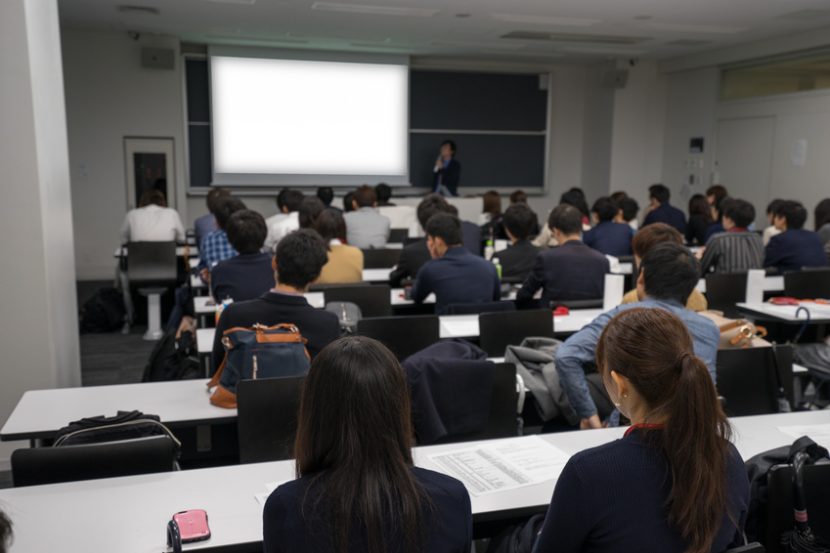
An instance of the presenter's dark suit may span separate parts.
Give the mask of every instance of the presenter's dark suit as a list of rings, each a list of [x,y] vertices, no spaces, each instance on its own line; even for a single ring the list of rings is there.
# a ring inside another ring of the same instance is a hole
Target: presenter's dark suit
[[[804,267],[818,267],[827,265],[828,261],[824,253],[820,237],[817,233],[802,229],[792,229],[781,233],[771,238],[766,248],[764,267],[776,267],[779,272],[797,271]]]
[[[686,221],[685,214],[679,209],[674,207],[667,203],[663,203],[657,208],[648,213],[644,220],[643,225],[644,226],[654,223],[661,222],[674,227],[683,235],[685,235],[686,225]]]
[[[439,189],[439,178],[440,180],[440,184],[444,186],[448,189],[452,196],[458,196],[458,185],[460,177],[461,168],[459,162],[453,158],[450,161],[446,167],[434,172],[433,185],[432,190],[437,193]]]
[[[604,275],[611,270],[607,257],[578,240],[570,240],[559,246],[540,253],[536,258],[532,271],[517,294],[517,302],[530,302],[538,289],[543,287],[542,302],[545,306],[554,301],[599,299],[603,297],[604,287]]]

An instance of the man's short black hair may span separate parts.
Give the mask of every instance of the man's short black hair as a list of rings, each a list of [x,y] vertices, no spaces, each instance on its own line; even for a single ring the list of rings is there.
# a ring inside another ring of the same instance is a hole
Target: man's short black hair
[[[587,217],[590,215],[586,198],[584,191],[578,187],[572,187],[560,196],[560,204],[568,204],[578,209],[583,216]]]
[[[774,199],[767,205],[766,212],[769,215],[775,215],[777,208],[786,200],[780,199]]]
[[[445,243],[449,247],[461,245],[463,240],[460,219],[456,216],[445,213],[437,213],[428,220],[425,230],[427,235],[436,238],[441,238]]]
[[[424,197],[418,205],[416,212],[417,218],[422,229],[426,229],[426,224],[431,217],[437,213],[442,212],[447,212],[448,203],[444,197],[438,194],[432,193]]]
[[[392,188],[388,184],[384,183],[380,183],[375,186],[376,199],[379,204],[383,204],[388,202],[392,197]]]
[[[218,208],[221,199],[231,196],[229,189],[218,187],[213,187],[208,193],[206,197],[206,202],[208,210],[212,215]]]
[[[788,230],[793,229],[801,229],[806,221],[807,215],[807,211],[800,202],[789,200],[784,200],[778,207],[775,212],[775,216],[782,217],[786,220]]]
[[[453,155],[454,156],[457,150],[456,145],[453,140],[444,140],[446,141],[442,142],[441,146],[448,145]]]
[[[746,228],[755,220],[755,210],[753,205],[745,200],[737,199],[730,199],[723,207],[723,213],[725,217],[729,217],[735,224],[738,227]]]
[[[654,184],[649,187],[649,194],[650,198],[657,200],[661,204],[665,204],[669,202],[670,198],[670,192],[669,188],[662,184]]]
[[[236,212],[246,209],[245,204],[240,199],[229,196],[219,200],[217,211],[214,214],[219,228],[225,230],[230,217]]]
[[[324,209],[326,209],[324,204],[317,196],[309,196],[304,197],[298,210],[299,228],[312,228],[316,219]]]
[[[644,287],[647,296],[654,299],[675,301],[685,306],[689,296],[695,288],[700,278],[700,264],[692,253],[683,246],[673,243],[664,243],[649,250],[641,260],[640,269],[644,278]]]
[[[528,205],[524,203],[516,203],[509,206],[502,216],[502,222],[505,228],[518,240],[526,240],[533,232],[537,223],[537,219],[536,215]]]
[[[629,197],[625,197],[619,201],[619,205],[622,210],[623,214],[623,219],[627,222],[634,220],[637,216],[639,210],[639,206],[637,202],[633,198]]]
[[[617,203],[613,201],[610,197],[604,196],[597,199],[593,205],[592,212],[596,213],[600,222],[612,221],[616,216],[619,211],[619,207]]]
[[[577,208],[569,204],[563,203],[554,208],[549,215],[548,224],[551,230],[557,229],[565,235],[570,235],[579,234],[582,229],[582,214]]]
[[[238,253],[242,255],[256,253],[261,250],[265,241],[267,234],[267,227],[263,216],[257,212],[247,209],[243,209],[233,213],[230,217],[225,228],[229,242]]]
[[[349,212],[354,211],[353,202],[355,195],[353,191],[349,191],[344,195],[343,200],[344,212]]]
[[[332,202],[334,197],[334,193],[332,187],[325,186],[323,187],[318,187],[316,194],[318,198],[322,201],[325,206],[330,206]]]
[[[377,196],[374,188],[365,184],[355,189],[353,199],[357,204],[358,208],[373,207],[377,202]]]
[[[279,241],[275,253],[278,283],[298,289],[303,289],[320,276],[321,269],[328,261],[326,246],[318,233],[310,229],[301,229],[290,233]]]

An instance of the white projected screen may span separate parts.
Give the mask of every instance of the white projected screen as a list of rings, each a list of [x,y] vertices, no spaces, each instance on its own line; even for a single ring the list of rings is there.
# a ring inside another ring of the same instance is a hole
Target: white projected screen
[[[391,184],[408,184],[408,66],[400,64],[337,62],[212,56],[210,61],[214,184],[353,184],[384,180]]]

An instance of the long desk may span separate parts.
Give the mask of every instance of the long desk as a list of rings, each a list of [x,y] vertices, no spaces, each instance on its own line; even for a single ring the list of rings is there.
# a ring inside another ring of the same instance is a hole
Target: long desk
[[[194,311],[196,315],[206,315],[214,313],[216,308],[216,304],[214,300],[208,296],[193,297],[194,305]],[[400,288],[394,288],[390,290],[390,302],[393,307],[399,306],[414,305],[414,300],[404,298],[404,289]],[[312,307],[321,309],[325,307],[324,292],[320,291],[312,291],[304,294],[304,296]],[[430,294],[423,303],[428,304],[435,303],[435,298],[434,294]]]
[[[184,546],[186,551],[226,548],[247,544],[255,546],[262,540],[261,507],[254,495],[266,492],[265,484],[291,479],[295,473],[292,460],[87,481],[0,490],[0,503],[14,522],[15,538],[11,552],[58,551],[118,551],[122,553],[158,553],[164,550],[165,525],[174,512],[191,508],[202,508],[208,511],[212,536],[209,540]],[[799,413],[733,418],[735,443],[744,460],[765,450],[793,443],[793,438],[778,430],[780,426],[830,423],[829,413],[817,411]],[[552,479],[538,484],[501,492],[470,497],[474,519],[478,522],[543,511],[549,503],[556,480]],[[624,428],[545,434],[543,439],[569,455],[620,438]],[[436,453],[475,446],[474,442],[414,448],[414,459],[417,466],[438,470],[428,457]],[[830,447],[830,440],[818,440],[824,447]],[[48,521],[48,531],[44,531],[44,521]]]
[[[764,280],[764,284],[763,288],[764,292],[783,292],[784,288],[784,279],[783,275],[775,275],[771,276],[766,276]],[[701,278],[695,288],[702,293],[706,293],[706,282],[705,278]]]
[[[185,255],[186,248],[188,248],[187,253],[189,257],[193,257],[198,258],[199,252],[198,247],[194,246],[176,246],[176,254],[179,258]],[[127,256],[128,250],[126,246],[115,248],[114,253],[114,257],[118,258],[122,257]]]
[[[373,282],[384,283],[389,281],[389,276],[393,268],[383,268],[381,269],[363,269],[363,280],[366,282]],[[195,274],[191,274],[190,279],[191,288],[196,289],[207,289],[207,284],[203,282],[199,275]]]
[[[830,323],[830,305],[826,304],[820,304],[808,301],[802,301],[799,306],[783,305],[775,305],[767,302],[763,303],[740,303],[736,304],[740,311],[748,315],[763,319],[794,324],[803,323],[807,320],[804,313],[797,314],[799,308],[803,307],[810,311],[810,324],[825,324]]]

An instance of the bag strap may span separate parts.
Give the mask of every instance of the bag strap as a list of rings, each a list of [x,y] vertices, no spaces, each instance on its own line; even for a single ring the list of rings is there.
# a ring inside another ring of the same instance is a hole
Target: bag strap
[[[820,459],[830,459],[830,454],[827,449],[819,445],[807,436],[803,436],[792,443],[788,456],[788,462],[792,464],[796,456],[800,453],[805,453],[810,458],[810,462],[813,463]]]
[[[181,443],[164,424],[152,419],[138,419],[109,425],[102,425],[97,427],[78,430],[62,436],[54,442],[53,447],[59,447],[71,437],[91,432],[95,430],[104,429],[112,429],[122,427],[135,426],[141,424],[150,424],[156,426],[164,432],[168,437],[172,439],[179,449],[181,448]]]

